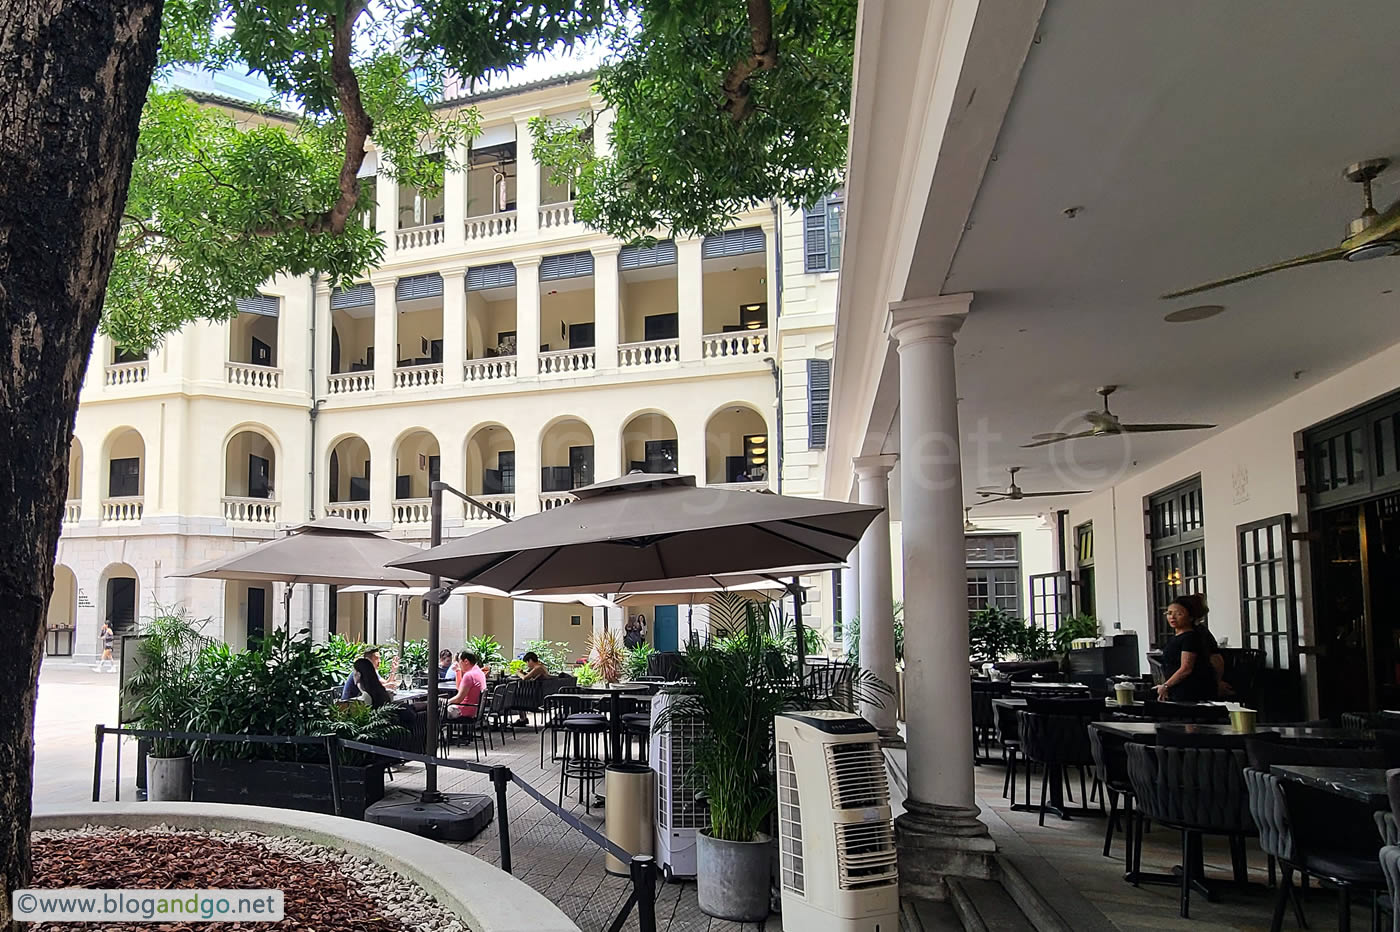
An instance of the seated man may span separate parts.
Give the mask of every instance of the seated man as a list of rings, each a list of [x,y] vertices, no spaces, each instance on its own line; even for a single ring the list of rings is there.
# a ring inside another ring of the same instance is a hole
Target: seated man
[[[522,658],[525,664],[525,668],[519,672],[520,679],[525,682],[539,680],[548,675],[548,671],[536,652],[526,652]],[[521,710],[515,724],[524,726],[529,724],[525,711]]]
[[[444,682],[455,681],[456,675],[456,671],[454,665],[452,652],[448,649],[444,649],[440,651],[439,657],[438,678],[440,682]]]
[[[360,695],[361,689],[352,670],[342,688],[341,695],[341,701],[347,701],[357,699]],[[380,652],[378,648],[371,645],[363,651],[361,658],[369,661],[377,672],[380,662]]]
[[[478,714],[482,695],[485,689],[485,676],[479,665],[479,656],[469,651],[463,651],[459,656],[459,670],[461,674],[457,691],[448,701],[448,719],[475,718]]]

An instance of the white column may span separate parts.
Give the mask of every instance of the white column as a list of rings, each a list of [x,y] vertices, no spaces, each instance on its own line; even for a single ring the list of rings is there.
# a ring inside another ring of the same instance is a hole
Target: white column
[[[390,166],[381,154],[380,171],[376,179],[376,229],[385,245],[384,261],[388,261],[394,256],[396,247],[396,235],[398,227],[399,199],[398,185],[396,180],[388,175],[385,170]]]
[[[443,350],[444,384],[448,386],[460,386],[464,380],[464,372],[467,307],[465,289],[466,267],[441,270],[443,282]]]
[[[540,344],[540,300],[539,267],[542,260],[538,257],[515,260],[516,274],[516,317],[518,378],[532,378],[538,375],[538,348]]]
[[[543,640],[543,603],[516,600],[512,602],[514,614],[512,656],[517,656],[526,651],[525,643],[530,640]]]
[[[854,468],[858,483],[859,502],[883,509],[866,530],[859,545],[860,665],[894,690],[896,686],[893,617],[893,588],[889,508],[889,475],[898,457],[891,455],[873,455],[854,458]],[[891,693],[880,705],[870,702],[861,702],[861,714],[879,729],[883,743],[898,745],[896,698]]]
[[[909,790],[905,814],[899,818],[902,876],[908,860],[915,885],[924,879],[937,884],[936,874],[982,872],[994,846],[978,816],[974,787],[969,668],[960,446],[953,339],[969,308],[972,296],[964,293],[891,305],[891,332],[898,344],[900,370],[901,508],[904,574],[905,660]]]
[[[701,345],[703,333],[703,295],[701,249],[701,239],[677,240],[678,324],[681,362],[698,362],[701,358]]]
[[[467,177],[466,168],[469,155],[469,147],[465,143],[444,152],[445,171],[444,180],[444,243],[453,251],[459,251],[465,247],[466,184]]]
[[[375,296],[374,323],[374,347],[375,353],[374,370],[375,390],[381,392],[392,390],[394,383],[394,372],[397,360],[397,334],[396,279],[373,282]]]
[[[538,230],[540,198],[540,170],[533,153],[533,139],[528,126],[529,114],[516,119],[517,173],[516,182],[517,188],[516,199],[519,234],[532,237]]]
[[[600,370],[612,370],[618,367],[619,320],[619,274],[618,261],[621,245],[614,244],[592,249],[594,263],[595,317],[595,350],[596,368]]]
[[[311,349],[314,354],[314,368],[319,384],[310,386],[308,392],[313,398],[326,396],[327,377],[331,374],[331,348],[333,336],[333,313],[330,307],[331,292],[328,286],[318,285],[315,292],[314,305],[310,312],[314,315],[316,334],[315,346]]]
[[[594,112],[593,138],[595,155],[601,158],[608,156],[611,152],[610,139],[611,131],[615,117],[615,112],[610,108],[604,108]]]
[[[844,638],[860,614],[859,552],[857,548],[850,556],[841,571],[841,594],[840,619]]]
[[[391,525],[393,516],[392,502],[394,497],[396,472],[395,451],[392,440],[388,437],[378,440],[366,437],[370,452],[370,484],[369,521],[376,524]]]

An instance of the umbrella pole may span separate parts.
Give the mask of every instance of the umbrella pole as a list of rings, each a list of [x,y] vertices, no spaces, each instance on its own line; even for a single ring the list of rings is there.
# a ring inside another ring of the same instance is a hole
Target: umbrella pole
[[[792,598],[795,616],[795,623],[798,669],[798,680],[800,684],[805,677],[806,651],[805,646],[805,632],[802,618],[801,599],[801,588],[797,577],[793,577],[790,582],[788,590]]]
[[[283,598],[284,606],[284,619],[286,630],[286,634],[290,639],[291,631],[290,609],[293,591],[295,583],[287,583],[284,587],[284,594]]]
[[[438,598],[430,598],[428,608],[429,665],[426,730],[426,753],[430,760],[426,765],[426,780],[423,801],[430,802],[441,799],[437,786],[437,767],[430,759],[436,756],[439,727],[438,720],[439,679],[435,666],[440,648],[440,606]],[[441,544],[444,482],[436,481],[430,484],[431,547],[436,547]],[[437,590],[441,585],[441,578],[435,574],[430,577],[430,590]],[[478,715],[481,709],[478,701]]]

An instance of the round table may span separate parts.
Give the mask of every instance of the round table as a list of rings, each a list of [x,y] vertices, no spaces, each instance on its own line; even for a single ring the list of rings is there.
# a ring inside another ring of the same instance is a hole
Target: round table
[[[579,687],[579,693],[594,695],[610,695],[608,718],[609,722],[609,743],[611,758],[615,763],[622,758],[622,735],[619,699],[622,695],[650,692],[651,684],[625,682],[614,684],[600,684],[592,686]]]

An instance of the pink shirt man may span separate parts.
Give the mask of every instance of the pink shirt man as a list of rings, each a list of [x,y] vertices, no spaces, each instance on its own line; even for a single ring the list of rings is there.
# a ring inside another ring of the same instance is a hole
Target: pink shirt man
[[[480,667],[469,660],[462,660],[460,664],[459,686],[457,692],[449,701],[448,711],[451,718],[471,718],[477,716],[481,697],[485,689],[485,677]]]

